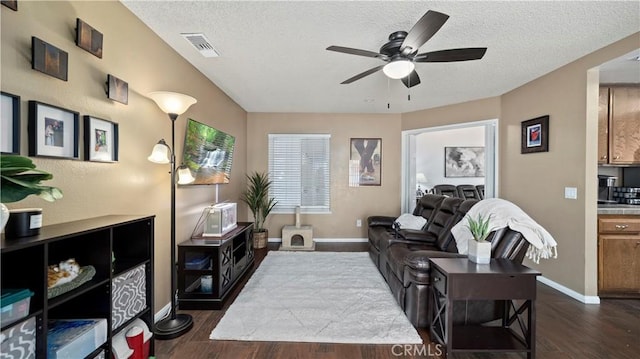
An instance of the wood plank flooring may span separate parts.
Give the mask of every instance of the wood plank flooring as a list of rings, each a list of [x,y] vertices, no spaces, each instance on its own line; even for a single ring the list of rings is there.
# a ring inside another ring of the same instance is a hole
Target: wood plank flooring
[[[537,317],[537,359],[640,359],[640,300],[624,299],[603,299],[600,305],[585,305],[543,284],[538,283]],[[209,339],[209,334],[241,290],[249,277],[266,255],[268,250],[276,250],[278,245],[271,242],[268,249],[257,250],[255,265],[230,296],[222,310],[180,311],[194,315],[194,328],[180,338],[165,341],[155,340],[156,359],[216,359],[220,358],[239,359],[247,358],[266,359],[343,359],[421,358],[444,359],[439,347],[432,343],[427,330],[418,330],[426,345],[406,347],[383,345],[269,342],[215,341]],[[450,358],[461,359],[500,359],[527,358],[524,353],[457,353]],[[368,243],[317,243],[316,251],[367,251]]]

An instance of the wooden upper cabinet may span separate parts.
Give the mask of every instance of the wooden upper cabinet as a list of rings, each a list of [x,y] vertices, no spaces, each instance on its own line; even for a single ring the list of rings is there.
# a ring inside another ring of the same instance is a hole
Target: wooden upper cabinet
[[[598,164],[604,164],[608,163],[609,145],[609,87],[600,87],[599,92],[599,106],[598,129]]]
[[[640,86],[628,85],[612,85],[610,86],[601,86],[599,94],[598,143],[598,163],[619,165],[640,164]]]
[[[614,164],[636,164],[640,163],[640,87],[611,87],[611,101],[609,109],[610,113],[610,124],[609,163]]]

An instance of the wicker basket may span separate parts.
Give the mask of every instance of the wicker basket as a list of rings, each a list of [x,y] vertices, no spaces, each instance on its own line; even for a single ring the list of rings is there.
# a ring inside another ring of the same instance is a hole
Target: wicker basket
[[[265,232],[258,232],[254,231],[253,234],[253,243],[254,249],[258,249],[265,248],[267,247],[268,237],[268,230],[263,231]]]

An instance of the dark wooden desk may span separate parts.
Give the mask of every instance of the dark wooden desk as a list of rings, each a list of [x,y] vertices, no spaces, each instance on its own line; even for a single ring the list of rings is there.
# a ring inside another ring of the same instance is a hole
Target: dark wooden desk
[[[473,352],[526,352],[528,359],[535,359],[535,317],[536,277],[541,273],[520,264],[505,259],[492,259],[489,264],[477,264],[465,258],[435,258],[431,260],[432,297],[430,334],[433,340],[445,345],[447,356],[456,351]],[[505,308],[501,323],[495,326],[466,325],[453,325],[453,302],[465,300],[504,300]],[[511,325],[517,322],[515,330]]]

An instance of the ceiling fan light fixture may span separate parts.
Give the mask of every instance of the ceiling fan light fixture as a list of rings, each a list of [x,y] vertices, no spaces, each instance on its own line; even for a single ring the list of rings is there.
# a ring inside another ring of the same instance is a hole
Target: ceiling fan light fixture
[[[392,61],[387,64],[383,67],[383,71],[385,75],[392,79],[401,79],[407,77],[415,68],[415,64],[409,60],[403,59]]]

